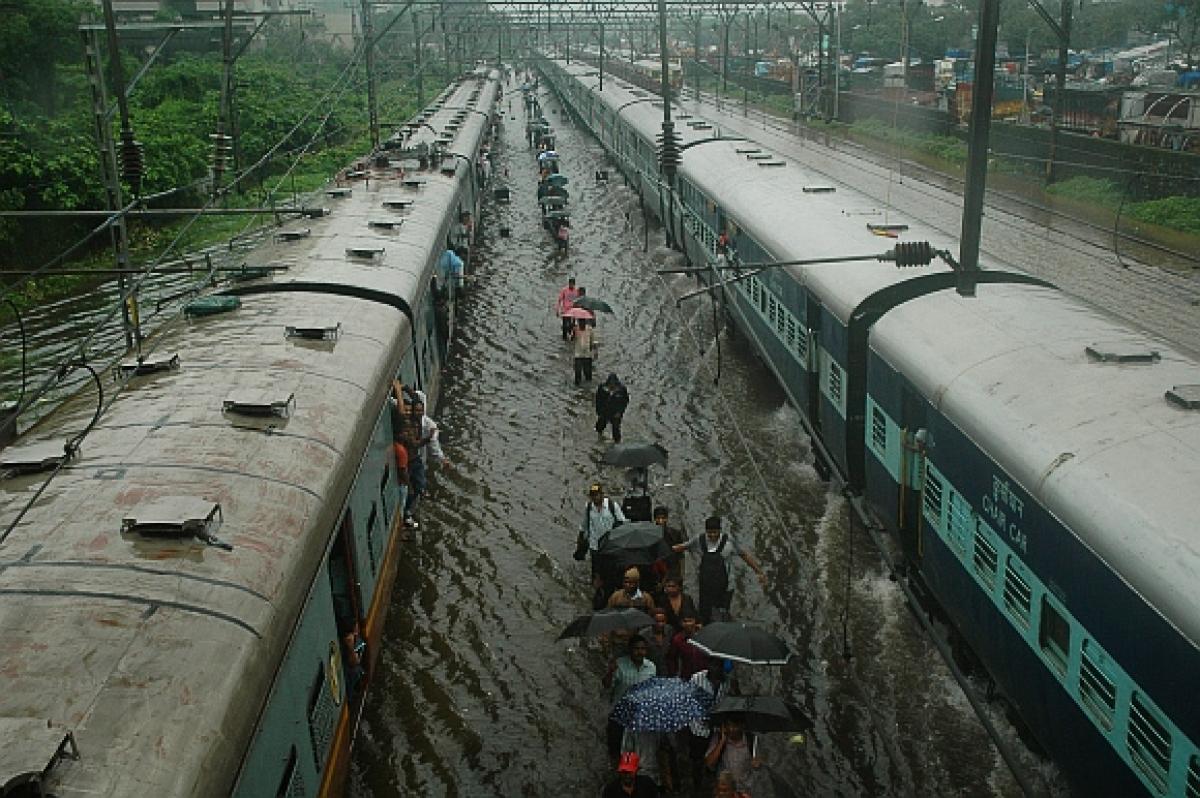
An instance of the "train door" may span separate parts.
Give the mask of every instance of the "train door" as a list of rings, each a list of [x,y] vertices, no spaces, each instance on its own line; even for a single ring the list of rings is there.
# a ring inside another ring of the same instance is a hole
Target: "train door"
[[[820,409],[820,385],[821,365],[819,353],[820,349],[821,305],[811,293],[806,291],[806,314],[804,334],[807,338],[808,363],[806,392],[807,398],[807,405],[804,409],[815,434],[820,436],[822,429]]]
[[[352,514],[348,508],[344,514],[327,561],[328,575],[331,588],[338,637],[341,642],[341,648],[344,683],[348,694],[351,698],[363,675],[363,664],[365,660],[365,640],[362,634],[364,619],[360,598],[359,584],[354,565],[353,531]]]
[[[899,479],[898,523],[899,538],[906,556],[914,563],[919,563],[921,556],[920,527],[921,520],[921,492],[924,480],[927,419],[927,403],[910,384],[904,383],[901,388],[901,459]]]

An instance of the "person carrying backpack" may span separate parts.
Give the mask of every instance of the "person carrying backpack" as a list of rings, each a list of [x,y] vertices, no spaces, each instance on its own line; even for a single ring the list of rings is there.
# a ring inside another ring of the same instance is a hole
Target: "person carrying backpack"
[[[701,556],[697,571],[699,587],[699,610],[701,622],[706,625],[714,620],[728,620],[732,595],[731,574],[731,561],[734,555],[740,556],[751,569],[755,571],[762,586],[766,588],[766,574],[751,553],[743,549],[730,534],[722,531],[722,520],[718,515],[706,519],[704,533],[693,537],[685,543],[674,545],[673,550],[678,553],[690,551]]]
[[[589,500],[586,506],[579,530],[574,558],[581,561],[590,554],[593,587],[601,603],[598,609],[604,606],[611,591],[607,589],[610,582],[605,571],[604,564],[599,561],[598,553],[603,537],[614,528],[627,521],[619,505],[606,496],[601,483],[593,483],[589,489]]]

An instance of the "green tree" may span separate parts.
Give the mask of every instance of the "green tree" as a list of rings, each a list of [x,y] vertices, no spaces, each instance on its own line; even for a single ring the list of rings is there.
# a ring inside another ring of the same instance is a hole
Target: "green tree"
[[[85,0],[6,0],[0,14],[0,97],[15,107],[32,104],[51,114],[55,113],[59,101],[58,68],[63,64],[81,62],[77,25],[82,14],[95,8]]]

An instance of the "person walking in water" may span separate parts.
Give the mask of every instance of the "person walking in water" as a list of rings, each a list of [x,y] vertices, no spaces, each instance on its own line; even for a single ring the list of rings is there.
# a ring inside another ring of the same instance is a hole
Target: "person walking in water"
[[[596,344],[594,328],[589,319],[579,319],[575,330],[573,343],[574,363],[574,375],[575,385],[579,386],[582,381],[591,382]]]
[[[605,381],[597,390],[595,400],[597,419],[595,427],[598,434],[602,434],[607,426],[611,423],[613,441],[618,444],[621,440],[621,426],[623,415],[629,403],[629,397],[627,389],[620,381],[615,373],[610,373]]]
[[[701,556],[698,571],[700,620],[704,625],[716,620],[728,620],[732,594],[730,581],[731,571],[731,559],[735,554],[741,557],[751,569],[755,571],[762,586],[766,588],[766,574],[752,554],[742,548],[730,534],[722,531],[722,519],[718,516],[712,516],[705,520],[705,533],[693,537],[686,542],[672,547],[678,553],[690,551]]]
[[[563,314],[573,307],[573,303],[580,294],[579,290],[576,286],[576,281],[575,277],[570,277],[566,286],[559,290],[556,302],[556,312],[561,321],[563,339],[568,340],[572,337],[575,320],[571,317]]]

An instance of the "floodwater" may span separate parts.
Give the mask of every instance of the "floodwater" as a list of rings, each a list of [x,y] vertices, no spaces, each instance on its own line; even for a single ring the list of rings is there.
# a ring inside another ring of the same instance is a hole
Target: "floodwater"
[[[592,428],[592,386],[576,388],[551,304],[569,275],[617,310],[599,319],[597,380],[615,371],[631,391],[624,440],[658,442],[670,451],[670,465],[651,469],[653,497],[692,533],[715,512],[760,559],[770,580],[765,591],[739,561],[733,615],[779,633],[797,654],[786,668],[737,666],[743,692],[776,692],[803,708],[816,725],[801,744],[784,734],[764,735],[754,796],[1015,796],[1021,792],[858,524],[850,524],[846,501],[818,478],[797,414],[744,341],[728,329],[717,335],[708,299],[674,300],[695,285],[689,276],[657,276],[656,268],[681,263],[652,224],[647,232],[637,202],[594,139],[567,120],[556,102],[544,99],[570,181],[573,242],[568,257],[557,260],[535,201],[536,164],[523,139],[524,114],[513,90],[498,159],[497,178],[512,188],[512,203],[485,209],[471,287],[437,417],[452,467],[437,474],[422,508],[422,527],[407,548],[389,614],[379,671],[356,743],[349,793],[357,798],[405,796],[595,796],[609,779],[603,738],[607,704],[600,680],[608,654],[595,641],[555,640],[569,620],[590,610],[587,566],[570,558],[588,483],[600,479],[616,496],[624,492],[621,471],[599,464],[609,443]],[[991,713],[1040,792],[1066,794],[1053,768],[1023,747],[998,706]],[[599,167],[611,170],[608,184],[592,180]],[[695,594],[695,565],[689,563],[687,591]]]

